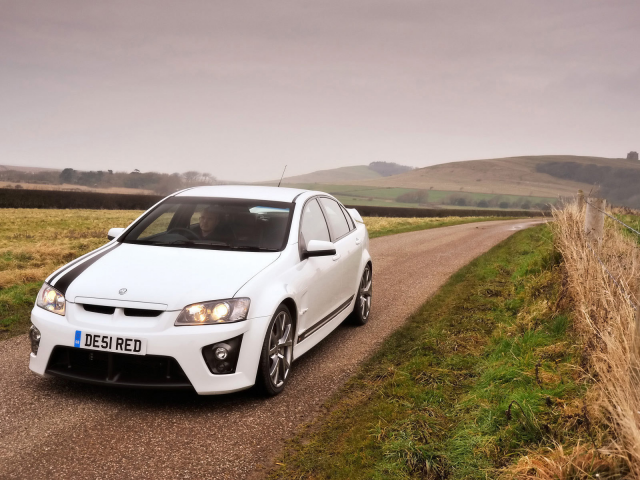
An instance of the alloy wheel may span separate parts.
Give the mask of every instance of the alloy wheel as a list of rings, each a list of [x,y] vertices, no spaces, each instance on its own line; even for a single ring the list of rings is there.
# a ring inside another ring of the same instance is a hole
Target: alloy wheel
[[[364,271],[360,282],[359,293],[358,291],[359,298],[359,302],[360,313],[362,320],[366,320],[370,313],[371,308],[372,292],[372,281],[371,270],[369,266],[367,266]]]
[[[293,343],[292,339],[293,335],[293,324],[290,316],[282,310],[277,316],[271,328],[269,343],[269,374],[273,386],[277,388],[283,385],[289,374],[292,358]]]

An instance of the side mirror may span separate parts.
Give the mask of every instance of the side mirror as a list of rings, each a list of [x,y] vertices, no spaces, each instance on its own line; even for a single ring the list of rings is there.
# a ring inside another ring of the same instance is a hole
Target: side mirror
[[[108,240],[112,240],[118,237],[125,229],[123,228],[111,228],[108,232],[107,236]]]
[[[332,256],[336,254],[335,245],[331,242],[327,241],[315,240],[310,240],[304,253],[303,258],[326,256]]]

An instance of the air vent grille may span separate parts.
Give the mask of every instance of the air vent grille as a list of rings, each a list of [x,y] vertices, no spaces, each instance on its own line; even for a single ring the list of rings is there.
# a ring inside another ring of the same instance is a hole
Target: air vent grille
[[[124,315],[134,317],[156,317],[163,313],[161,310],[142,309],[128,308],[124,308]]]
[[[115,307],[103,306],[101,305],[83,304],[83,308],[87,311],[100,314],[111,315],[115,312]]]

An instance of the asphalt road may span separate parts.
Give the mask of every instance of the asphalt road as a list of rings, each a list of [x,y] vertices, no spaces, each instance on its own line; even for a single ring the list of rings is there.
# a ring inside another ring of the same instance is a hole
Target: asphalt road
[[[520,220],[466,224],[379,238],[370,242],[374,266],[374,299],[370,321],[365,327],[357,328],[343,325],[314,349],[295,363],[287,390],[277,398],[265,399],[251,390],[230,395],[199,397],[188,392],[174,393],[109,389],[38,377],[28,370],[29,347],[27,337],[21,336],[0,343],[0,478],[50,479],[55,478],[150,478],[214,478],[227,479],[260,478],[265,468],[281,450],[284,440],[292,436],[300,425],[312,419],[332,393],[336,391],[381,342],[446,281],[451,274],[516,231],[541,221]]]

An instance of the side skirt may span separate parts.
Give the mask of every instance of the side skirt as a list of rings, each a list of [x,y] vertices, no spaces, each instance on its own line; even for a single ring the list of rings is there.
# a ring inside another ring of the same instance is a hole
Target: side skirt
[[[315,333],[345,310],[351,303],[355,295],[352,295],[336,309],[312,326],[300,334],[298,335],[296,343],[298,344],[309,337]]]

